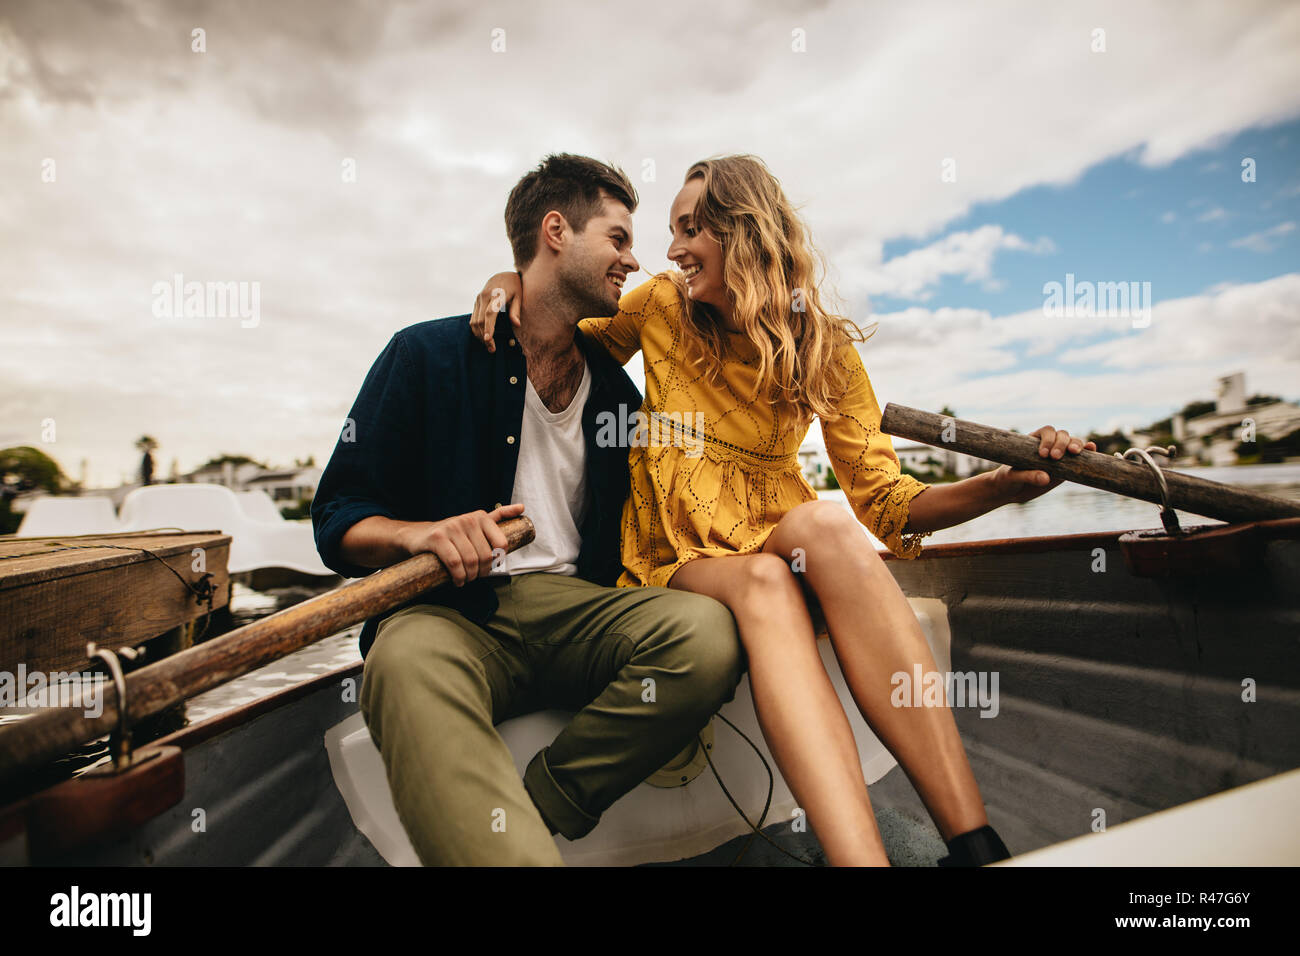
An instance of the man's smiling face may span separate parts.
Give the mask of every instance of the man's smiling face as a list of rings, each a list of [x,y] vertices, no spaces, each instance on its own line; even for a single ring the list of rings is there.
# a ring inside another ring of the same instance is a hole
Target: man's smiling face
[[[557,263],[561,286],[579,307],[579,311],[585,316],[607,316],[617,313],[624,282],[629,274],[641,269],[632,252],[632,218],[627,206],[602,192],[600,212],[589,219],[581,232],[568,231],[570,238]]]

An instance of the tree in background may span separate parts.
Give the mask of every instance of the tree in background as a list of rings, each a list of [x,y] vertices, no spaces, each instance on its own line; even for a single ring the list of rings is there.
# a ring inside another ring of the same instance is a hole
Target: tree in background
[[[1300,428],[1285,436],[1277,439],[1264,439],[1254,442],[1239,442],[1235,449],[1239,464],[1278,463],[1300,457]]]
[[[1119,431],[1107,435],[1090,431],[1085,440],[1095,442],[1097,452],[1108,455],[1125,452],[1131,445],[1130,441]]]
[[[74,489],[77,484],[63,474],[57,462],[37,449],[29,445],[0,450],[0,534],[8,534],[16,531],[22,519],[22,514],[13,512],[11,506],[13,498],[22,493],[39,490],[52,494],[60,494]]]

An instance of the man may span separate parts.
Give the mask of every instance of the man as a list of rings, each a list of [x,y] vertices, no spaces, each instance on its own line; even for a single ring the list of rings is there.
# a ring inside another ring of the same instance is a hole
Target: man
[[[501,321],[493,354],[472,337],[466,316],[422,322],[396,333],[365,379],[310,509],[323,563],[346,577],[359,577],[423,551],[438,554],[455,582],[365,624],[360,640],[365,661],[361,708],[384,761],[397,810],[422,862],[430,864],[560,864],[553,832],[575,840],[589,832],[612,803],[682,751],[735,690],[743,671],[743,654],[730,611],[709,597],[663,588],[618,588],[621,509],[629,487],[626,448],[599,446],[597,416],[639,406],[642,398],[620,365],[576,330],[580,318],[617,312],[621,283],[639,268],[631,250],[636,191],[623,172],[582,156],[551,155],[516,185],[505,208],[509,237],[524,284],[521,329]],[[522,780],[494,724],[550,706],[578,712],[565,729],[529,763]],[[536,541],[500,559],[506,542],[497,522],[524,513],[536,526]]]

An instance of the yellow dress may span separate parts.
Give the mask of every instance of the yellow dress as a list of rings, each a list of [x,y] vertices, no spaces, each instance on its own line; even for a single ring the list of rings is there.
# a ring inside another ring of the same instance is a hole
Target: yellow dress
[[[732,349],[725,359],[721,388],[711,387],[704,372],[687,358],[681,335],[681,303],[675,286],[665,273],[624,294],[617,316],[582,320],[579,327],[623,364],[642,350],[645,370],[644,425],[629,449],[631,492],[622,512],[622,586],[666,585],[681,565],[696,558],[759,552],[783,515],[818,496],[804,478],[797,454],[811,423],[762,400],[749,401],[757,374],[756,349],[741,333],[730,333]],[[835,473],[858,519],[896,556],[913,559],[920,553],[923,534],[904,534],[911,499],[929,486],[902,473],[889,437],[880,431],[880,408],[856,348],[846,342],[835,358],[850,370],[849,384],[837,406],[842,417],[822,424],[826,447]],[[632,429],[619,425],[624,441]]]

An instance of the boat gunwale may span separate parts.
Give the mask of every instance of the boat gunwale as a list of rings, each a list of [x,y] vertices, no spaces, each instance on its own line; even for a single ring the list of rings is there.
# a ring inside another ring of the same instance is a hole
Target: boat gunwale
[[[98,541],[106,539],[121,539],[120,545],[110,542],[99,546],[89,543],[78,545],[77,550],[106,552],[98,555],[88,555],[69,573],[69,566],[60,565],[16,570],[0,579],[0,588],[6,592],[52,581],[69,579],[119,567],[141,563],[151,555],[160,559],[182,556],[193,550],[192,544],[164,544],[149,548],[129,548],[126,543],[127,537],[209,537],[212,543],[208,546],[215,549],[228,548],[234,539],[218,529],[193,531],[174,530],[162,531],[146,531],[82,535],[55,535],[35,537],[0,536],[0,544],[51,542],[56,543],[68,540]],[[5,560],[18,562],[28,558],[36,558],[57,553],[57,549],[8,556]]]
[[[965,557],[984,554],[1000,554],[1044,553],[1054,551],[1088,550],[1099,545],[1118,545],[1121,536],[1142,531],[1164,531],[1161,527],[1120,530],[940,543],[925,546],[921,553],[914,559],[901,558],[887,551],[879,553],[884,560],[914,562],[930,558]],[[1242,533],[1256,529],[1270,539],[1300,539],[1300,518],[1282,518],[1240,523],[1212,525],[1204,534]]]
[[[198,745],[229,730],[235,729],[264,715],[312,694],[326,685],[361,674],[364,660],[357,660],[321,674],[290,685],[177,730],[141,746],[176,746],[184,750]]]

